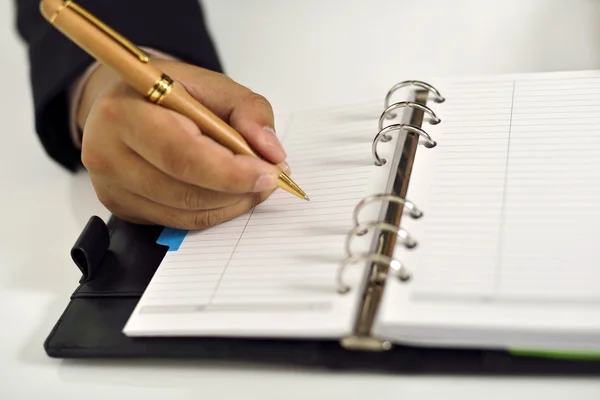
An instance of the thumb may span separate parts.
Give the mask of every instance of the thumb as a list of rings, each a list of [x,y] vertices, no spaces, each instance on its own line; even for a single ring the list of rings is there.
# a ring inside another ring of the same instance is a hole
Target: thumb
[[[268,160],[276,164],[280,164],[284,162],[286,158],[286,154],[284,149],[277,136],[275,129],[273,111],[271,105],[267,99],[260,95],[249,90],[246,94],[237,101],[230,115],[229,123],[232,127],[246,138],[252,147]]]

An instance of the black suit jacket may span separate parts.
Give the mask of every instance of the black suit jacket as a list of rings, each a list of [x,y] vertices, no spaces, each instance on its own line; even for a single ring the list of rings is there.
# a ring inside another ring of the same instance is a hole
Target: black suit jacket
[[[69,121],[67,97],[67,90],[73,82],[94,60],[73,44],[42,17],[39,11],[40,0],[15,0],[17,13],[17,30],[28,46],[28,55],[30,66],[30,78],[35,110],[35,124],[37,133],[46,151],[51,158],[70,170],[76,170],[80,165],[80,151],[73,145],[69,130]],[[206,28],[203,12],[198,0],[78,0],[77,2],[137,45],[149,47],[166,52],[187,62],[222,73],[222,67],[210,36]]]

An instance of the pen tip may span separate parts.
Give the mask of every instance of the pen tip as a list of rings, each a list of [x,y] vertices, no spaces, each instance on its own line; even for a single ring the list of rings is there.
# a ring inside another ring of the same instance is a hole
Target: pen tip
[[[306,195],[305,194],[304,198],[306,201],[310,201],[310,198]]]

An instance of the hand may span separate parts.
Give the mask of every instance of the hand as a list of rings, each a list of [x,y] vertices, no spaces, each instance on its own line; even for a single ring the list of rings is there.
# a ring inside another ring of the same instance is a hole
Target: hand
[[[78,124],[83,131],[82,162],[87,169],[97,195],[102,204],[116,216],[131,222],[145,224],[158,224],[180,229],[204,229],[239,216],[263,201],[276,189],[277,169],[267,162],[246,156],[236,155],[208,137],[189,119],[163,107],[152,104],[120,80],[108,68],[100,67],[94,73],[86,85],[77,115]],[[221,74],[178,62],[155,60],[156,65],[185,87],[189,93],[244,136],[251,146],[267,160],[289,170],[284,162],[286,155],[275,134],[272,108],[267,100]]]

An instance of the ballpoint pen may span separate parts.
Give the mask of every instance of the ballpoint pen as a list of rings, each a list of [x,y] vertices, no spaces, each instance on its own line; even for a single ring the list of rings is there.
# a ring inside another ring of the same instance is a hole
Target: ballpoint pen
[[[151,63],[149,57],[140,49],[75,2],[68,0],[40,0],[40,10],[45,19],[68,38],[102,64],[112,68],[124,81],[154,104],[160,105],[186,116],[196,123],[205,134],[237,154],[246,155],[262,159],[239,133],[187,93],[185,89]],[[281,168],[277,186],[302,199],[310,200],[302,190]]]

